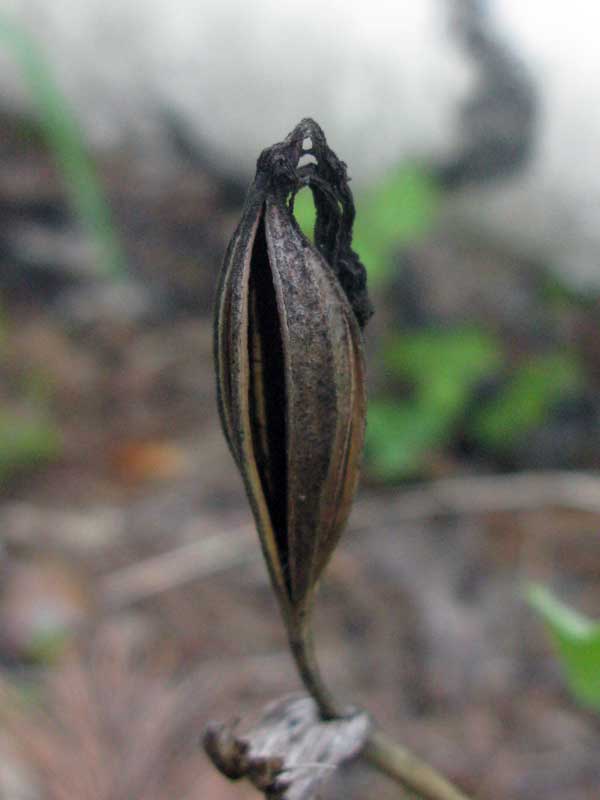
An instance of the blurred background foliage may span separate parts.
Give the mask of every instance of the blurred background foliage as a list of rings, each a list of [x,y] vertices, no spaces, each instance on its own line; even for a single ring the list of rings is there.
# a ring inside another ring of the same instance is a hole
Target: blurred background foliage
[[[383,342],[376,347],[375,390],[370,397],[365,465],[370,479],[391,483],[417,477],[426,477],[434,459],[458,441],[500,463],[511,463],[511,455],[536,431],[542,429],[561,404],[577,398],[585,391],[586,376],[576,348],[549,348],[512,359],[503,340],[486,326],[421,326],[419,330],[402,330],[398,323],[383,333]],[[412,165],[399,171],[366,196],[358,196],[354,246],[368,270],[371,291],[382,304],[402,277],[398,256],[405,248],[413,248],[435,228],[440,192],[424,169]],[[314,223],[314,208],[309,190],[303,190],[296,199],[295,214],[302,229],[310,236]],[[547,292],[546,297],[568,302],[558,291]]]
[[[530,604],[539,614],[544,621],[549,632],[567,684],[575,699],[584,707],[597,712],[600,711],[600,622],[592,620],[561,602],[550,590],[540,585],[533,585],[529,588],[528,597]]]
[[[77,120],[53,78],[52,71],[39,46],[29,34],[6,13],[0,10],[0,47],[6,50],[19,67],[24,82],[30,94],[36,116],[35,126],[56,164],[74,213],[86,234],[95,254],[95,261],[101,274],[111,280],[122,280],[126,273],[126,261],[115,225],[92,159],[88,154]],[[12,387],[17,394],[20,408],[18,414],[0,405],[0,483],[16,473],[42,465],[57,458],[61,452],[61,436],[57,425],[52,419],[51,404],[51,381],[49,376],[40,373],[26,375],[20,386]],[[0,359],[4,357],[10,340],[10,322],[0,308]],[[23,136],[27,139],[29,122],[23,121]]]
[[[25,29],[0,10],[0,46],[7,50],[18,65],[24,82],[30,94],[40,132],[55,160],[73,208],[89,238],[95,250],[97,264],[107,277],[115,279],[123,278],[126,272],[126,261],[115,226],[92,160],[88,154],[78,122],[67,101],[54,80],[51,67],[44,57],[42,50]]]
[[[504,463],[510,463],[511,453],[532,432],[543,427],[553,412],[566,400],[578,397],[585,388],[585,375],[575,350],[530,354],[513,364],[501,339],[484,327],[425,327],[420,330],[402,330],[398,324],[385,332],[382,343],[376,347],[374,390],[371,396],[366,454],[367,473],[372,480],[391,482],[427,475],[431,465],[442,452],[459,441]],[[116,281],[126,278],[128,263],[92,160],[88,155],[77,121],[52,77],[51,70],[33,39],[3,12],[0,16],[0,43],[17,62],[31,94],[40,131],[62,177],[73,210],[88,237],[100,275]],[[398,253],[415,246],[435,229],[440,191],[425,169],[415,165],[405,165],[368,193],[356,198],[355,248],[368,268],[371,291],[382,300],[399,279]],[[9,420],[4,426],[3,471],[27,461],[45,460],[58,450],[59,436],[44,423],[30,422],[15,425]],[[295,214],[302,228],[310,234],[314,221],[314,207],[307,189],[296,197]],[[480,391],[495,378],[497,386],[493,393]]]

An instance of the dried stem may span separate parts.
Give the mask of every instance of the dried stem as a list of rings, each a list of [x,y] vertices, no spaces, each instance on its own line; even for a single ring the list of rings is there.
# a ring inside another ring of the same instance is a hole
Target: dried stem
[[[468,800],[470,799],[430,766],[404,747],[395,742],[379,729],[375,727],[369,735],[362,753],[363,758],[372,766],[411,791],[416,793],[424,800]],[[312,608],[308,608],[302,623],[295,621],[288,625],[290,648],[304,686],[318,706],[323,720],[343,719],[357,712],[355,708],[343,708],[325,684],[321,675],[316,658],[310,621]]]
[[[424,800],[469,800],[468,796],[463,793],[426,763],[402,746],[392,740],[380,730],[373,729],[361,754],[371,765],[408,789],[416,793]]]
[[[304,686],[318,706],[322,719],[327,720],[340,719],[348,716],[348,711],[343,710],[323,681],[316,658],[311,627],[310,617],[308,622],[302,625],[287,625],[290,649]]]

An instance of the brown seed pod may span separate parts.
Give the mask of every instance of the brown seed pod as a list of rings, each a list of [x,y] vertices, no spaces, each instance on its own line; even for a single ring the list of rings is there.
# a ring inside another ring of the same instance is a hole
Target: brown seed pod
[[[305,119],[285,141],[263,152],[240,222],[226,253],[217,297],[215,351],[220,415],[227,440],[243,477],[267,561],[292,642],[302,639],[299,631],[306,626],[315,586],[337,543],[348,516],[358,479],[365,425],[366,402],[362,334],[359,322],[368,312],[362,265],[350,248],[353,211],[344,166],[329,149],[317,124]],[[297,226],[292,208],[294,194],[306,183],[312,187],[317,208],[316,245],[311,244]],[[303,169],[297,164],[308,137],[318,162]]]

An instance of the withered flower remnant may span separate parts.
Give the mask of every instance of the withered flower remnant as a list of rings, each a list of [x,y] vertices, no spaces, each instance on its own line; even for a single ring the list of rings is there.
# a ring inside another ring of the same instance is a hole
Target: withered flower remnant
[[[307,118],[282,142],[264,150],[258,161],[256,176],[248,194],[240,222],[229,244],[220,278],[216,307],[215,348],[219,409],[225,435],[244,482],[260,536],[262,547],[288,630],[291,647],[304,680],[326,717],[339,713],[320,682],[312,654],[309,620],[315,588],[346,523],[358,480],[365,425],[366,403],[362,328],[371,314],[364,268],[351,247],[354,207],[344,164],[332,153],[318,124]],[[293,215],[294,196],[303,186],[311,187],[317,213],[313,244],[302,233]]]
[[[245,484],[273,584],[280,603],[293,655],[310,698],[285,698],[266,710],[257,727],[241,737],[231,726],[209,725],[204,736],[205,750],[219,770],[232,780],[247,777],[267,798],[310,800],[318,789],[325,772],[360,751],[366,760],[410,791],[428,800],[468,800],[466,796],[404,747],[398,746],[373,725],[364,711],[341,709],[321,679],[312,647],[311,614],[316,585],[342,533],[357,485],[365,425],[366,401],[362,330],[371,313],[364,268],[351,247],[354,207],[344,165],[328,146],[317,123],[305,118],[284,141],[263,151],[238,225],[225,255],[216,301],[215,346],[219,412],[226,437]],[[313,245],[301,232],[293,215],[294,197],[303,186],[310,186],[317,210]]]

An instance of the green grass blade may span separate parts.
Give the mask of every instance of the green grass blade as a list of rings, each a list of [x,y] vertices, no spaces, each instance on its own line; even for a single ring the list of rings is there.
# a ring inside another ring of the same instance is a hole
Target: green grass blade
[[[10,52],[19,66],[33,102],[44,135],[63,177],[72,203],[84,228],[94,244],[97,259],[107,277],[123,279],[126,275],[126,260],[113,224],[110,211],[102,190],[93,164],[86,151],[81,130],[64,97],[52,77],[50,68],[43,56],[40,48],[30,34],[4,13],[0,12],[0,44]]]

